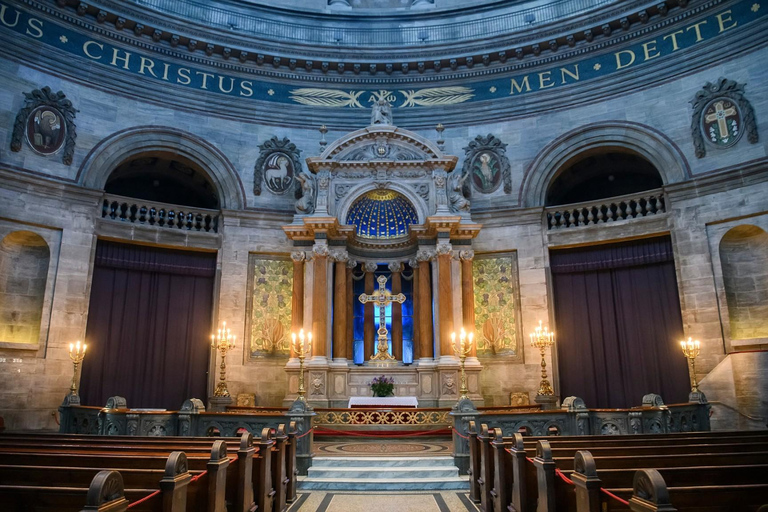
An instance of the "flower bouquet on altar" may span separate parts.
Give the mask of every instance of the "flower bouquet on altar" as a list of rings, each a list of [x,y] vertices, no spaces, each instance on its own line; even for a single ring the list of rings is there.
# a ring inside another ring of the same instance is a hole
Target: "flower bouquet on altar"
[[[370,387],[373,393],[373,397],[383,397],[394,396],[394,379],[383,375],[375,378],[370,382]]]

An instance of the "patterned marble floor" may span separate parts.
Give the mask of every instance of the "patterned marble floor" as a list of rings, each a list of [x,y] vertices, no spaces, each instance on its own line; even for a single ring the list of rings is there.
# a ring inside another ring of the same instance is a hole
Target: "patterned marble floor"
[[[464,491],[420,492],[409,492],[399,491],[395,494],[384,492],[333,492],[314,491],[310,492],[300,492],[296,501],[288,508],[288,512],[367,512],[372,510],[385,511],[412,512],[476,512],[480,509],[469,500],[468,492]]]
[[[335,456],[375,456],[380,455],[403,456],[429,456],[452,455],[452,442],[450,438],[425,438],[415,437],[393,438],[335,437],[333,438],[315,438],[314,445],[315,454],[322,457]]]

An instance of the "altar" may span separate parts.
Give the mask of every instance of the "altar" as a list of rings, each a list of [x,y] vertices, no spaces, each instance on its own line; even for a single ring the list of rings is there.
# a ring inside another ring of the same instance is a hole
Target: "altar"
[[[414,396],[391,396],[389,397],[350,397],[348,404],[348,409],[359,408],[418,408],[418,399]]]

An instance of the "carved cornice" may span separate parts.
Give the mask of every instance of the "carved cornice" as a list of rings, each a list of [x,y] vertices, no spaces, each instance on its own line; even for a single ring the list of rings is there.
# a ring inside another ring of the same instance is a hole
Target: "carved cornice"
[[[310,216],[301,218],[303,222],[283,226],[283,230],[288,238],[292,240],[314,240],[319,235],[329,239],[340,239],[349,240],[354,234],[355,226],[341,225],[336,217],[315,217]]]

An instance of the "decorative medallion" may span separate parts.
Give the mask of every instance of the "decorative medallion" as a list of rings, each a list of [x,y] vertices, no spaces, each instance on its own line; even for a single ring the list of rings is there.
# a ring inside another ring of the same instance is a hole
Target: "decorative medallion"
[[[275,136],[258,146],[260,150],[260,155],[254,166],[254,195],[261,195],[262,179],[268,190],[274,194],[280,195],[293,188],[294,178],[301,168],[300,157],[301,151],[287,138],[279,139]]]
[[[492,134],[485,136],[478,136],[465,147],[465,159],[461,174],[467,173],[471,177],[471,181],[474,187],[478,192],[486,194],[495,191],[503,181],[504,185],[504,192],[509,195],[512,190],[511,167],[505,152],[507,144],[503,143]]]
[[[715,84],[707,82],[703,89],[699,91],[691,102],[693,106],[693,114],[691,128],[696,157],[701,158],[706,155],[705,141],[713,148],[723,149],[733,146],[739,141],[746,130],[749,143],[758,143],[758,133],[753,109],[750,103],[744,96],[744,85],[721,77]]]
[[[54,94],[48,86],[24,94],[25,98],[25,105],[19,112],[15,120],[11,144],[11,150],[16,152],[21,150],[23,139],[36,153],[47,156],[55,154],[63,149],[63,163],[69,166],[72,162],[75,145],[76,133],[74,119],[77,111],[73,108],[72,104],[61,91]]]

